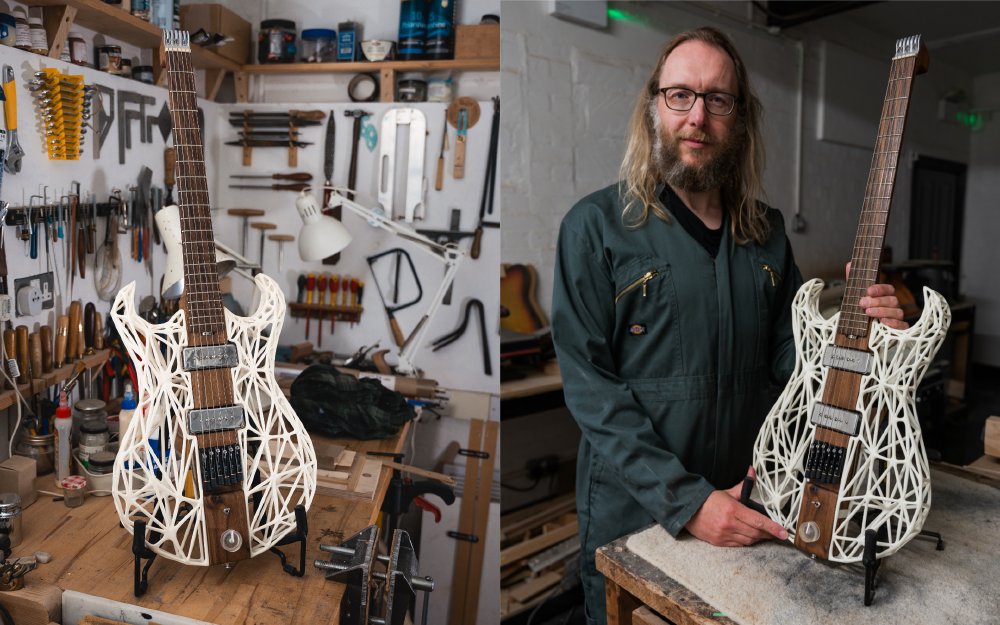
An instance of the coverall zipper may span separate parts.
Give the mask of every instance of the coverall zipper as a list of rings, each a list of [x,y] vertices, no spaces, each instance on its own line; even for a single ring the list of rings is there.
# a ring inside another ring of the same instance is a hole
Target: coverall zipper
[[[614,302],[617,304],[622,297],[636,288],[640,286],[642,287],[642,296],[646,298],[647,292],[647,283],[658,275],[658,271],[653,270],[648,271],[642,276],[628,285],[615,296]]]

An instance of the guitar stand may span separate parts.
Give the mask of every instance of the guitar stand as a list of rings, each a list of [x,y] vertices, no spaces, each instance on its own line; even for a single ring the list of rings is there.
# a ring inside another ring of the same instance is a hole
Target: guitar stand
[[[278,556],[280,560],[282,569],[290,575],[297,577],[303,577],[305,568],[306,540],[308,529],[306,511],[303,505],[299,504],[294,509],[296,524],[296,529],[290,532],[277,543],[270,551]],[[276,547],[292,544],[296,542],[299,542],[300,550],[299,565],[298,569],[287,563],[285,554]]]
[[[142,520],[135,520],[133,530],[133,536],[132,551],[134,555],[134,596],[139,597],[143,595],[148,588],[148,571],[156,557],[156,553],[147,546],[145,538],[146,528],[146,523]],[[144,567],[142,564],[142,559],[148,559]]]

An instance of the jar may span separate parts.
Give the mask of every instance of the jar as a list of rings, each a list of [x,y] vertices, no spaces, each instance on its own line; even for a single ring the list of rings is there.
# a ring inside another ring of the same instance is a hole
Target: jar
[[[0,13],[0,44],[13,47],[15,45],[16,37],[16,21],[12,15],[5,13]]]
[[[449,73],[442,75],[433,75],[428,78],[427,85],[427,101],[434,102],[449,102],[452,100],[453,82]]]
[[[148,21],[150,20],[150,4],[149,0],[131,0],[131,14],[136,17],[143,20]]]
[[[63,479],[60,483],[64,497],[64,504],[68,507],[79,507],[84,501],[86,485],[87,485],[86,478],[78,475],[72,475]]]
[[[400,102],[406,102],[410,103],[417,102],[423,102],[427,100],[427,82],[422,79],[414,77],[404,77],[397,81],[396,100]]]
[[[95,65],[97,68],[108,73],[117,75],[120,71],[122,58],[121,55],[121,47],[116,45],[105,45],[97,48],[97,59]]]
[[[91,455],[89,461],[89,472],[96,475],[107,475],[112,473],[116,458],[116,454],[110,451],[101,451]]]
[[[293,63],[296,58],[296,26],[294,21],[278,19],[262,20],[258,37],[258,62],[262,64],[269,63]]]
[[[106,450],[109,442],[108,427],[104,421],[92,420],[83,423],[81,426],[80,439],[78,450],[78,456],[81,462],[85,467],[89,468],[89,460],[91,455],[101,452]]]
[[[307,29],[302,31],[301,55],[300,60],[304,62],[335,62],[337,58],[337,34],[335,30],[318,28],[316,29]]]
[[[73,407],[73,421],[72,442],[75,447],[80,441],[81,426],[86,423],[99,423],[107,429],[106,420],[106,403],[99,399],[94,398],[78,400]]]
[[[141,82],[148,84],[153,84],[154,80],[153,67],[148,65],[140,65],[132,68],[132,78]]]
[[[0,533],[6,533],[10,540],[10,545],[12,548],[18,546],[22,540],[21,517],[21,498],[15,493],[4,493],[0,495]]]
[[[47,36],[41,17],[32,16],[28,18],[29,30],[29,35],[31,43],[30,51],[37,54],[44,55],[49,55]]]
[[[13,10],[13,16],[15,20],[15,40],[14,47],[26,51],[31,50],[31,34],[26,11],[21,7],[15,7]]]
[[[14,454],[32,458],[36,461],[36,474],[40,476],[52,473],[54,469],[54,434],[38,435],[32,435],[24,433],[15,448]]]
[[[127,77],[132,77],[132,61],[129,59],[122,58],[119,70],[119,75]]]
[[[70,62],[76,65],[84,66],[88,66],[87,53],[87,47],[86,42],[82,35],[78,32],[72,31],[69,35],[67,45],[70,55]]]

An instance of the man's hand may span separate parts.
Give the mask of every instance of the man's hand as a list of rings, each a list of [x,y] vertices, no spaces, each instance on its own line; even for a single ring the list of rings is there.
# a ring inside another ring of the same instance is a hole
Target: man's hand
[[[789,536],[784,528],[767,517],[741,504],[739,500],[742,482],[727,490],[713,491],[699,510],[686,525],[686,529],[697,538],[714,545],[731,547],[746,546],[765,539],[776,538],[784,540]],[[755,477],[752,467],[748,475]]]
[[[903,320],[904,314],[895,295],[895,290],[893,286],[888,284],[875,284],[868,287],[866,295],[859,300],[859,307],[869,316],[894,329],[905,330],[909,328],[909,324]],[[846,272],[849,276],[851,262],[847,262]]]

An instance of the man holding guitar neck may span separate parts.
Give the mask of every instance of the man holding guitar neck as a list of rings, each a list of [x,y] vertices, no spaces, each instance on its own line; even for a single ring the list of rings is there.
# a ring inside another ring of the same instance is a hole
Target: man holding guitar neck
[[[582,552],[582,573],[589,623],[605,622],[604,581],[594,566],[596,548],[656,521],[676,537],[684,531],[718,546],[740,546],[787,534],[779,524],[739,503],[740,483],[750,467],[754,440],[778,389],[790,378],[795,359],[790,303],[802,280],[794,261],[780,212],[757,201],[762,194],[763,145],[759,102],[750,89],[746,68],[730,40],[718,30],[702,28],[680,34],[668,43],[634,107],[619,182],[584,198],[564,217],[559,236],[553,299],[553,335],[563,377],[566,402],[583,432],[578,461],[577,496]],[[859,303],[867,314],[896,329],[907,327],[891,285],[873,285]]]

